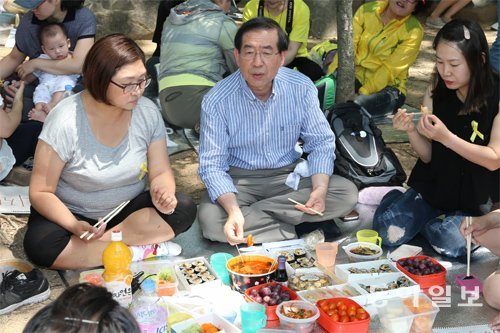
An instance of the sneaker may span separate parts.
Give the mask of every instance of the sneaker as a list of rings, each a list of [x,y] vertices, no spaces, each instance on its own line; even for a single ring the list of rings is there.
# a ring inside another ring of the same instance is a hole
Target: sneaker
[[[182,251],[182,247],[174,242],[167,241],[162,243],[137,246],[131,246],[133,253],[133,261],[138,261],[156,257],[169,256],[178,256]]]
[[[344,222],[348,222],[355,221],[359,219],[359,214],[356,210],[352,210],[350,213],[341,218],[342,221]]]
[[[29,272],[21,272],[17,270],[2,273],[2,280],[0,284],[0,315],[8,313],[23,305],[45,301],[50,295],[50,290],[49,283],[40,270],[35,268]]]
[[[295,230],[297,234],[297,237],[301,238],[306,235],[315,231],[315,230],[322,229],[325,239],[330,239],[334,237],[338,237],[342,232],[333,220],[326,220],[328,221],[316,222],[306,222],[299,224],[295,226]]]
[[[433,28],[440,29],[446,24],[441,17],[434,18],[430,17],[429,16],[426,20],[426,26]]]

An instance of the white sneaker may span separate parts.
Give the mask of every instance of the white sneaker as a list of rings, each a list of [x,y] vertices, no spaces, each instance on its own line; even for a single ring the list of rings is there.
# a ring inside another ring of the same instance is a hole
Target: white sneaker
[[[166,241],[161,243],[138,246],[130,246],[133,253],[132,261],[139,261],[147,259],[156,257],[169,256],[178,256],[182,251],[182,247],[174,242]]]

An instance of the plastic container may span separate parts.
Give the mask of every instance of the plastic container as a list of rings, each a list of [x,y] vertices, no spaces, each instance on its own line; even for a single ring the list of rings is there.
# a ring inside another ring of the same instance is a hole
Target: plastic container
[[[349,262],[356,262],[369,261],[378,260],[383,253],[383,251],[381,247],[375,244],[366,242],[355,242],[342,247],[348,256]],[[362,255],[351,252],[352,250],[361,247],[368,248],[377,252],[374,254]]]
[[[300,333],[306,333],[313,332],[316,325],[316,322],[320,315],[319,309],[314,305],[308,302],[304,301],[288,301],[282,303],[278,305],[276,309],[276,313],[280,321],[281,326],[279,327],[286,329],[290,329]],[[281,313],[283,307],[289,307],[291,306],[299,308],[297,309],[311,310],[314,312],[313,316],[308,318],[302,319],[296,319],[288,317]]]
[[[221,330],[223,330],[227,333],[241,333],[241,330],[223,318],[215,314],[211,313],[206,315],[186,320],[178,323],[171,326],[171,330],[177,332],[182,332],[194,324],[198,324],[200,325],[204,323],[210,323],[214,325]]]
[[[360,333],[364,333],[368,332],[369,327],[370,323],[370,317],[369,313],[365,310],[368,318],[364,319],[360,319],[356,321],[350,322],[344,322],[334,321],[326,312],[319,308],[320,316],[318,322],[322,328],[328,332],[341,333],[349,333],[353,332]],[[345,304],[347,308],[350,306],[362,307],[358,303],[348,298],[339,297],[337,298],[332,298],[325,300],[331,302],[336,302],[341,301]]]
[[[63,99],[71,96],[74,94],[72,90],[74,88],[70,85],[65,85],[63,95]]]
[[[384,328],[384,332],[393,333],[407,333],[411,331],[413,333],[422,333],[431,332],[433,324],[439,309],[423,292],[415,295],[402,298],[392,298],[384,301],[382,306],[378,306],[378,312],[381,324]]]
[[[250,298],[250,294],[253,290],[257,290],[257,291],[261,288],[270,285],[274,286],[278,283],[274,282],[270,282],[272,283],[268,283],[261,285],[255,286],[247,289],[244,294],[244,297],[247,302],[255,302],[254,300]],[[270,321],[279,320],[279,318],[276,313],[276,309],[278,305],[271,306],[269,305],[263,304],[266,306],[266,310],[267,320]],[[298,299],[298,295],[292,290],[282,285],[282,290],[285,291],[289,292],[290,296],[290,300],[296,300]]]
[[[136,319],[142,333],[148,333],[167,332],[168,328],[168,311],[166,305],[164,307],[159,304],[157,295],[156,294],[156,289],[155,282],[147,278],[141,285],[141,293],[139,293],[138,298],[132,308],[131,312]]]
[[[420,255],[422,256],[415,256],[404,258],[399,259],[396,264],[397,268],[406,275],[419,284],[421,289],[427,289],[435,285],[440,286],[444,286],[446,283],[446,277],[447,271],[445,267],[441,265],[438,261],[431,257]],[[441,270],[440,272],[426,275],[416,275],[411,273],[404,268],[402,266],[400,263],[408,259],[417,259],[421,260],[429,258],[434,265],[438,265]]]
[[[105,249],[102,256],[102,259],[104,267],[103,277],[105,286],[112,294],[114,299],[118,301],[122,306],[127,307],[132,303],[132,291],[131,284],[133,276],[130,267],[132,259],[132,253],[128,246],[122,242],[122,235],[121,231],[113,231],[111,237],[111,241]]]

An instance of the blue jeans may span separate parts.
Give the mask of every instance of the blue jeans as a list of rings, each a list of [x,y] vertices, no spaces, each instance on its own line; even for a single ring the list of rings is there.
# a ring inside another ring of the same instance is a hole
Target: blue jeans
[[[393,87],[388,86],[380,91],[370,95],[359,95],[354,98],[354,102],[364,107],[370,114],[370,115],[376,119],[379,118],[384,118],[388,115],[392,114],[400,107],[404,104],[405,100],[405,95],[401,94],[399,90]],[[360,86],[359,80],[356,84],[356,92]]]
[[[398,246],[408,242],[420,233],[424,236],[436,252],[442,255],[450,257],[457,257],[466,255],[466,243],[464,238],[459,231],[459,227],[464,215],[462,212],[445,212],[431,206],[425,202],[419,193],[410,188],[404,193],[397,190],[393,190],[385,195],[375,213],[373,221],[373,227],[379,234],[382,239],[382,244],[389,246]]]
[[[498,72],[500,72],[500,30],[497,30],[497,35],[495,40],[490,50],[490,62],[492,67]],[[497,3],[497,22],[499,22],[500,20],[500,4]]]

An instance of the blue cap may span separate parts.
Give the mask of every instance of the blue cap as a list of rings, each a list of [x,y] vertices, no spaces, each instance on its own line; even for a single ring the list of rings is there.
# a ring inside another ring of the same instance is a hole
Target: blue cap
[[[154,293],[156,290],[156,284],[154,280],[150,279],[145,279],[141,284],[141,288],[144,292],[149,293]]]
[[[19,6],[28,9],[33,9],[39,6],[44,0],[15,0],[14,3]]]

